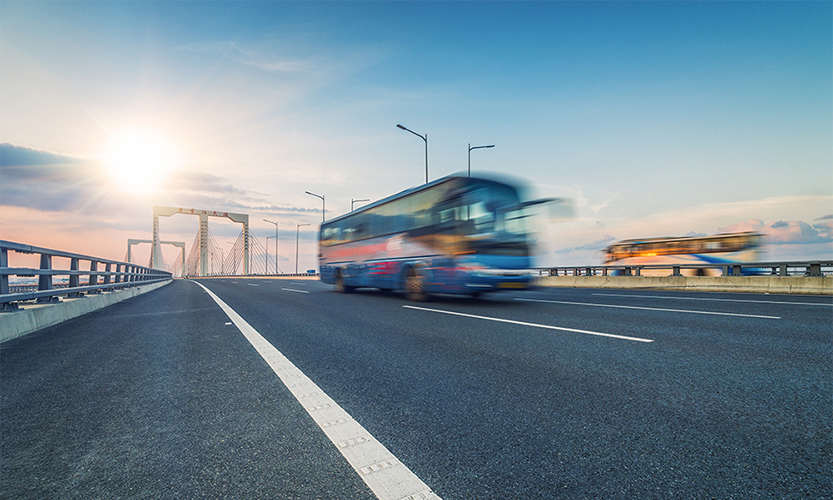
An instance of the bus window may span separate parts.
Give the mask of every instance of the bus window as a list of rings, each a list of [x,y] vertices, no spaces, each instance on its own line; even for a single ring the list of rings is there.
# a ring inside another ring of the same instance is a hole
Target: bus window
[[[369,218],[368,214],[360,214],[355,218],[354,225],[353,240],[359,240],[364,239],[370,237],[369,222]]]
[[[332,225],[326,226],[322,229],[321,240],[321,246],[331,246],[339,243],[339,229],[340,229],[337,225],[333,224]]]

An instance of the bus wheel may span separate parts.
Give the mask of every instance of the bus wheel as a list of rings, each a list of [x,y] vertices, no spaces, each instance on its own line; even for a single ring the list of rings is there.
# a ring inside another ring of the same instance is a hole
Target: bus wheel
[[[343,276],[340,271],[337,271],[336,286],[336,290],[341,293],[352,293],[356,287],[347,286],[344,282]]]
[[[405,282],[405,296],[408,300],[420,302],[424,302],[428,301],[430,296],[425,290],[424,282],[422,277],[418,275],[417,271],[412,269],[408,275]]]

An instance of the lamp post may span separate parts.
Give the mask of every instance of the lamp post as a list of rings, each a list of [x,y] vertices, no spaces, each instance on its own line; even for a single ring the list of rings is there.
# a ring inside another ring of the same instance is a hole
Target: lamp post
[[[496,147],[493,145],[476,146],[472,147],[470,143],[468,145],[468,177],[470,177],[471,169],[470,165],[471,151],[475,149],[490,148]]]
[[[268,240],[270,239],[274,239],[277,237],[268,236],[266,239],[267,243],[266,244],[266,253],[265,257],[266,269],[266,273],[268,276]],[[276,275],[277,273],[277,268],[276,270]]]
[[[278,265],[279,248],[278,231],[278,222],[274,222],[263,218],[263,221],[275,225],[276,232],[274,237],[276,241],[276,251],[275,262],[276,274],[279,274],[280,272]],[[268,246],[268,239],[267,244]],[[268,250],[267,253],[268,255]]]
[[[426,185],[428,182],[428,137],[427,133],[423,136],[407,128],[400,124],[397,124],[397,127],[401,129],[409,132],[419,137],[425,141],[425,175],[426,181],[425,179]]]
[[[297,276],[298,272],[298,246],[299,232],[299,228],[303,226],[308,226],[312,224],[306,223],[304,224],[297,224],[296,231],[296,260],[295,273]]]
[[[354,203],[357,202],[364,202],[371,201],[368,199],[351,199],[351,213],[354,209]]]
[[[305,191],[306,194],[314,196],[319,198],[322,199],[322,223],[324,222],[325,218],[325,200],[324,196],[315,194],[308,191]]]

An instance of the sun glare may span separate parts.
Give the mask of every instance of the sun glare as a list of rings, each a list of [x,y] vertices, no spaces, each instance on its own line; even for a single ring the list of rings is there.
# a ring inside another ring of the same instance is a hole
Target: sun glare
[[[114,183],[124,189],[135,192],[146,192],[155,190],[164,179],[165,175],[174,168],[174,158],[173,149],[159,136],[149,132],[132,131],[122,135],[114,137],[103,158]]]

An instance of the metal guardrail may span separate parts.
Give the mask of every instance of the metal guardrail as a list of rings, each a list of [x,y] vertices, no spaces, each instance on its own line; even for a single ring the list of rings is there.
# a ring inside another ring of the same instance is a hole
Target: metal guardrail
[[[538,269],[540,276],[643,276],[645,271],[654,276],[660,275],[663,270],[669,271],[668,276],[683,276],[683,270],[694,270],[693,276],[799,276],[820,277],[833,274],[833,261],[798,261],[794,262],[784,262],[701,264],[665,264],[643,265],[581,266],[569,266]]]
[[[35,300],[40,303],[58,302],[60,295],[75,297],[128,287],[148,284],[172,279],[171,273],[129,263],[95,257],[0,240],[0,311],[16,310],[17,302]],[[26,254],[40,254],[40,268],[9,268],[8,251]],[[18,285],[10,285],[9,276],[26,277],[38,277],[37,290],[18,291]],[[53,269],[53,257],[57,257],[69,259],[69,269]],[[68,276],[68,285],[53,284],[53,276]],[[89,270],[81,270],[80,261],[89,262]],[[81,276],[87,276],[87,284],[82,286]],[[104,265],[104,271],[99,270],[99,265]]]

